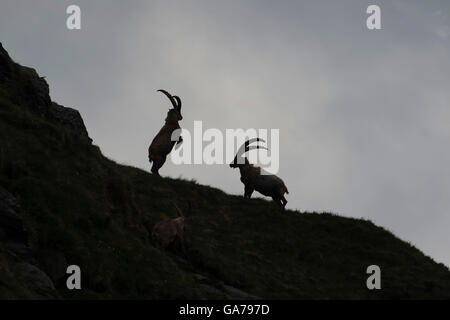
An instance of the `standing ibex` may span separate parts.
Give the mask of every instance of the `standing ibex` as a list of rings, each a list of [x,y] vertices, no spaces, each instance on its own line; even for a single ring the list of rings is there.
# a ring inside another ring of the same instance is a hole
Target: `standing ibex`
[[[242,159],[238,159],[248,151],[256,149],[268,149],[259,145],[253,146],[248,146],[254,142],[266,142],[262,139],[258,138],[252,138],[254,139],[247,140],[239,149],[233,161],[230,165],[231,168],[239,168],[241,176],[240,180],[245,186],[244,197],[250,198],[254,190],[266,196],[270,196],[278,204],[284,208],[287,203],[287,201],[283,194],[289,193],[283,181],[275,175],[261,174],[261,168],[253,165],[249,163],[245,156],[243,162]]]
[[[172,104],[173,108],[168,111],[164,126],[160,130],[153,140],[149,148],[149,161],[154,163],[151,169],[153,174],[159,175],[159,170],[165,162],[167,156],[171,151],[175,143],[180,144],[182,141],[182,136],[179,137],[178,141],[172,141],[172,135],[175,130],[180,129],[178,122],[183,119],[181,112],[181,99],[177,96],[173,96],[165,90],[160,89],[159,91],[163,93],[168,97]]]

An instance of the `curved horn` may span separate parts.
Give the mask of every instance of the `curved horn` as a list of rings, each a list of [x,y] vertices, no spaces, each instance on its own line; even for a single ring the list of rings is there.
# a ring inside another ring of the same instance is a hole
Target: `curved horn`
[[[249,148],[249,144],[254,143],[252,142],[257,142],[262,141],[260,142],[265,142],[265,140],[260,138],[253,138],[248,140],[239,148],[239,149],[236,154],[234,160],[236,162],[238,157],[241,157],[245,152],[256,149],[264,149],[269,150],[265,147],[259,146],[260,145],[254,146],[250,146]]]
[[[268,150],[270,150],[266,147],[257,145],[258,146],[250,146],[247,148],[246,148],[245,152],[247,152],[251,150],[261,149]]]
[[[180,112],[181,111],[181,107],[182,105],[181,100],[178,96],[174,95],[173,98],[176,100],[177,104],[177,108]]]
[[[162,89],[158,89],[160,90],[156,90],[163,93],[168,97],[172,104],[175,109],[177,108],[177,106],[176,102],[174,98],[171,94],[166,91]]]

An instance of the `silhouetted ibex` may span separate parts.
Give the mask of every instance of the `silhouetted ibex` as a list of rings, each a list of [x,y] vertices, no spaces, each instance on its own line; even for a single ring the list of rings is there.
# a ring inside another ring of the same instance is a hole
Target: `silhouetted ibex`
[[[239,149],[233,161],[230,165],[231,168],[239,168],[241,176],[240,180],[245,186],[244,197],[249,198],[255,190],[266,196],[270,196],[277,203],[284,208],[287,203],[287,201],[283,194],[289,193],[282,179],[275,175],[261,174],[261,168],[253,165],[249,163],[246,157],[244,157],[244,161],[237,159],[250,150],[259,149],[268,149],[259,145],[253,146],[248,146],[252,143],[261,141],[266,142],[262,139],[258,138],[252,138],[254,139],[247,140]]]
[[[159,170],[165,162],[167,156],[171,151],[175,143],[180,144],[182,141],[182,136],[179,137],[178,141],[171,141],[172,135],[175,130],[180,129],[178,122],[183,119],[181,112],[181,99],[177,96],[173,96],[165,90],[160,89],[159,91],[163,93],[168,97],[172,104],[173,108],[168,111],[164,126],[160,130],[153,140],[149,148],[149,161],[154,164],[151,169],[152,173],[159,175]]]

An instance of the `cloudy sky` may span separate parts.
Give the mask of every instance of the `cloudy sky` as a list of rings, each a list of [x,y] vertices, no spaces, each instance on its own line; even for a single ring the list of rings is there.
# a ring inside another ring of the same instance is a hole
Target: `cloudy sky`
[[[436,260],[450,266],[450,147],[450,1],[408,1],[404,0],[350,1],[250,1],[186,1],[0,0],[0,40],[17,62],[37,69],[49,81],[52,98],[61,104],[80,110],[91,136],[106,156],[118,162],[149,170],[147,147],[163,123],[169,101],[155,90],[163,87],[183,99],[183,127],[192,130],[194,120],[202,120],[204,128],[280,128],[280,175],[290,190],[288,207],[305,211],[330,211],[346,216],[369,219],[415,245]],[[191,178],[234,194],[243,194],[239,173],[226,166],[187,165],[177,166],[168,161],[161,171],[164,176]],[[381,6],[382,30],[369,31],[366,27],[366,8],[370,3]],[[82,29],[75,31],[66,29],[66,7],[71,4],[80,5]]]

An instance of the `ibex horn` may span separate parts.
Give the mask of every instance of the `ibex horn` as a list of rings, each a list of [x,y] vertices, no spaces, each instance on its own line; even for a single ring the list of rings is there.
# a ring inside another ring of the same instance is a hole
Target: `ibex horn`
[[[171,94],[166,91],[162,89],[158,89],[160,90],[156,90],[163,93],[168,97],[172,104],[175,109],[179,108],[178,107],[176,102],[174,98]]]

